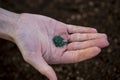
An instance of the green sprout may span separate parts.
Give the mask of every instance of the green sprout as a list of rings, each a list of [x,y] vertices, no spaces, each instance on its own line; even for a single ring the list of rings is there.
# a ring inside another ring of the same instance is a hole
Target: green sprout
[[[62,47],[68,43],[63,40],[65,39],[60,36],[55,36],[53,39],[53,43],[54,43],[56,47]]]

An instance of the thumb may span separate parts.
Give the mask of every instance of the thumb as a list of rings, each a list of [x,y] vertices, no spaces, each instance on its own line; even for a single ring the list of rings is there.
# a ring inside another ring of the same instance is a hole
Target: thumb
[[[33,41],[35,40],[39,40],[35,38],[33,39],[29,39],[29,37],[24,37],[24,36],[23,34],[23,38],[22,38],[18,39],[20,38],[16,39],[16,42],[19,48],[22,53],[24,60],[30,64],[35,68],[42,74],[46,76],[48,78],[50,79],[48,80],[57,80],[57,78],[55,73],[51,66],[49,66],[43,58],[40,51],[36,50],[39,48],[40,48],[38,44],[38,41]],[[22,39],[22,41],[20,40]]]
[[[42,56],[38,58],[36,57],[34,61],[33,59],[33,62],[31,64],[33,67],[37,69],[40,73],[44,75],[50,80],[57,80],[57,78],[56,74],[51,66],[49,66],[43,58]]]

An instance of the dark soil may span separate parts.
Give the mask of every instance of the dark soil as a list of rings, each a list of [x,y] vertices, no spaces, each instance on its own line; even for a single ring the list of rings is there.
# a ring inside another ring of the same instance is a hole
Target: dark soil
[[[86,26],[90,26],[98,29],[99,32],[107,33],[110,44],[110,46],[108,47],[103,49],[101,53],[96,57],[86,61],[74,64],[62,65],[52,65],[56,71],[59,80],[120,80],[120,0],[0,0],[0,7],[4,8],[8,10],[20,13],[25,12],[26,12],[45,15],[56,19],[63,22],[71,24]],[[8,41],[0,39],[0,80],[47,80],[47,78],[42,75],[31,66],[24,61],[19,50],[18,49],[16,45]]]

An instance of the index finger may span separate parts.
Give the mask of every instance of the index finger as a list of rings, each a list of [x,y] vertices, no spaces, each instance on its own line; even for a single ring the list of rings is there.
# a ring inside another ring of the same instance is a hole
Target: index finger
[[[61,57],[61,61],[60,59],[61,63],[74,63],[79,62],[84,60],[89,59],[95,56],[99,53],[100,53],[101,49],[97,47],[91,47],[89,48],[88,48],[80,50],[72,51],[68,51],[64,52],[64,53]]]
[[[69,34],[70,33],[96,33],[98,31],[94,28],[86,27],[80,26],[70,25],[68,24],[67,26]]]

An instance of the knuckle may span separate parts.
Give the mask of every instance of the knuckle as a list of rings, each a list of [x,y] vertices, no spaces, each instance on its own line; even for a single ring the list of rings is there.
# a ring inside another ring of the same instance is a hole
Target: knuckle
[[[70,36],[69,40],[72,41],[73,41],[74,34],[73,36],[73,34],[71,35]]]
[[[85,56],[82,51],[77,51],[76,54],[76,62],[79,62],[83,60],[81,59],[85,57]],[[82,55],[81,56],[81,54],[82,54]]]
[[[97,32],[97,29],[93,28],[91,28],[93,31]]]
[[[76,36],[75,34],[71,34],[70,39],[70,41],[75,41],[73,40],[77,37]]]
[[[87,33],[86,35],[86,39],[90,39],[89,35]]]
[[[98,53],[102,50],[98,47],[93,47],[91,51],[90,49],[90,53]]]
[[[70,38],[72,42],[73,41],[79,41],[80,37],[80,34],[78,33],[74,33],[76,34],[72,34]]]
[[[71,26],[73,25],[67,25],[68,27],[68,31],[71,33],[72,32],[74,27]]]
[[[106,34],[102,34],[104,38],[107,38],[107,35]]]

